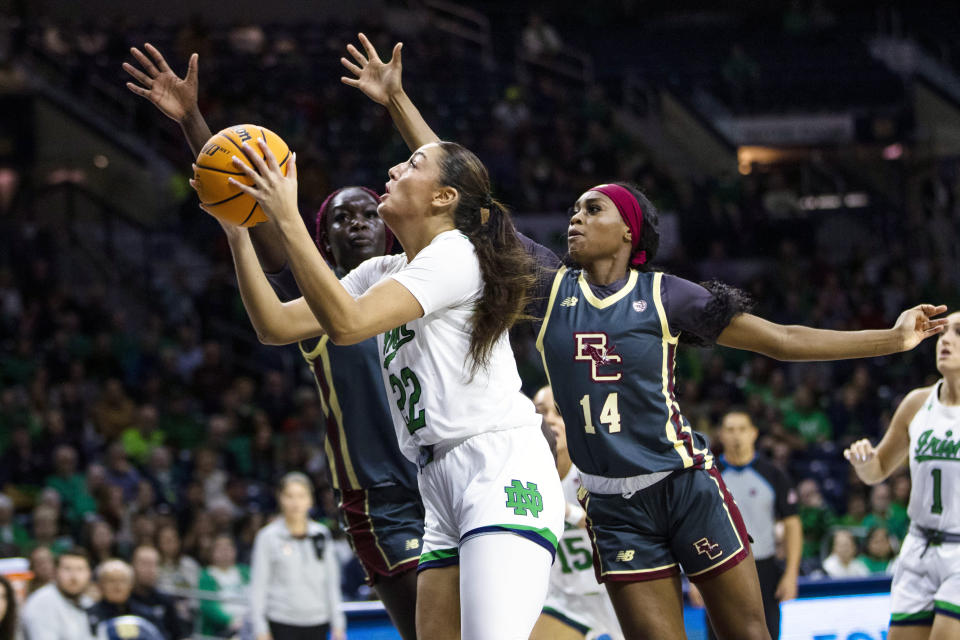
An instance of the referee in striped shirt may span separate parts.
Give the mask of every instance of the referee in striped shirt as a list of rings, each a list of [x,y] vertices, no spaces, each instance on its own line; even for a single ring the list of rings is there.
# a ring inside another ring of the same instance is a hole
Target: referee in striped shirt
[[[771,638],[778,639],[780,631],[780,602],[797,596],[797,581],[802,552],[802,526],[797,511],[797,496],[791,479],[769,461],[757,454],[755,444],[759,433],[747,412],[737,410],[727,413],[722,420],[719,436],[724,452],[719,459],[719,466],[724,481],[740,509],[748,531],[754,541],[752,546],[759,578],[767,624]],[[775,557],[775,529],[778,523],[783,523],[784,532],[785,566],[781,566]]]

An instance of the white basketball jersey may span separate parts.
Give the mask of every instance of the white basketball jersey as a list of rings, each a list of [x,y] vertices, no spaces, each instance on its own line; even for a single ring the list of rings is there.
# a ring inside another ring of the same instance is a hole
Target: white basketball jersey
[[[922,527],[960,534],[960,406],[945,406],[938,400],[943,380],[935,385],[909,426],[910,445],[909,458],[912,485],[908,511],[911,522]]]
[[[551,568],[550,592],[559,591],[569,595],[588,595],[600,593],[605,594],[605,589],[597,582],[593,566],[592,545],[587,529],[574,526],[567,523],[558,548],[556,560]],[[580,486],[579,471],[572,464],[570,469],[561,482],[566,503],[578,504],[577,493]]]
[[[401,283],[418,301],[425,312],[422,317],[377,337],[384,381],[401,450],[408,459],[417,462],[420,446],[456,441],[481,433],[523,427],[538,427],[541,419],[535,412],[532,402],[520,391],[521,383],[507,333],[502,334],[490,354],[488,368],[477,370],[471,379],[472,360],[469,355],[472,313],[484,286],[475,250],[469,238],[453,229],[439,234],[409,263],[405,254],[368,259],[340,281],[355,298],[384,278],[390,277]]]

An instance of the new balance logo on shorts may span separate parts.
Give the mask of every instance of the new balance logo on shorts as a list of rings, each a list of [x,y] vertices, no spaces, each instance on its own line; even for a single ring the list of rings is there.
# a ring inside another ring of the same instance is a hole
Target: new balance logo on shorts
[[[537,519],[543,508],[543,504],[542,497],[535,483],[527,483],[525,488],[519,480],[514,479],[510,485],[504,487],[507,496],[506,507],[513,508],[515,515],[531,515]]]
[[[630,549],[626,550],[619,550],[615,558],[615,562],[629,562],[633,560],[635,555],[635,549]]]
[[[405,549],[409,551],[410,550],[415,550],[420,548],[421,543],[419,538],[411,538],[406,541],[405,545]]]
[[[719,544],[711,543],[708,538],[704,537],[692,544],[699,554],[706,554],[711,561],[722,555],[722,551]]]

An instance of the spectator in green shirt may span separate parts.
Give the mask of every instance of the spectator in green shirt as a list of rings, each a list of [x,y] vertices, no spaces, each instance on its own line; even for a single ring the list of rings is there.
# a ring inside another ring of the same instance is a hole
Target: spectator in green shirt
[[[845,527],[861,527],[867,514],[867,502],[864,494],[860,491],[852,489],[848,496],[846,508],[846,513],[839,519],[838,524]]]
[[[121,441],[128,457],[141,467],[147,462],[154,448],[163,445],[167,435],[158,428],[158,412],[152,404],[145,404],[139,408],[135,425],[123,431],[121,435]]]
[[[866,536],[865,552],[858,557],[869,569],[871,574],[886,574],[891,573],[891,562],[895,556],[888,530],[883,526],[871,528]]]
[[[70,536],[60,536],[57,513],[51,506],[41,504],[34,509],[32,527],[33,539],[30,543],[30,550],[41,546],[49,548],[52,553],[57,556],[73,547],[74,543]]]
[[[47,479],[46,486],[55,489],[61,497],[65,510],[65,516],[73,527],[81,523],[86,515],[96,511],[96,502],[87,490],[86,483],[84,476],[77,472],[77,452],[71,445],[59,445],[54,452],[54,466],[55,474]]]
[[[815,406],[813,393],[805,384],[798,387],[793,397],[793,406],[784,413],[784,425],[788,431],[800,436],[807,445],[826,441],[832,438],[832,429],[831,424],[825,413]]]
[[[870,512],[863,520],[863,526],[870,528],[879,527],[885,527],[893,536],[902,541],[907,532],[910,520],[904,507],[892,502],[891,487],[886,483],[880,483],[872,487],[870,495]]]
[[[201,634],[209,636],[230,637],[239,631],[248,608],[247,601],[250,577],[249,566],[236,563],[236,547],[232,536],[221,534],[215,538],[211,552],[212,564],[201,572],[197,590],[214,592],[218,599],[202,599],[200,606]]]
[[[798,510],[804,535],[803,554],[803,559],[819,559],[822,542],[835,522],[835,516],[830,508],[826,504],[816,480],[809,477],[798,484],[797,489],[799,501]]]
[[[19,552],[22,552],[29,547],[30,537],[26,529],[14,519],[15,511],[13,502],[10,497],[5,494],[0,494],[0,547],[12,547]]]

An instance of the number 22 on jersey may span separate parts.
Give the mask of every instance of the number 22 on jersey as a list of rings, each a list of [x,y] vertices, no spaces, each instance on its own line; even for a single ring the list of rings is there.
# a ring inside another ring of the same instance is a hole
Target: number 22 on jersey
[[[618,433],[621,429],[621,421],[618,402],[618,392],[612,392],[608,394],[602,406],[599,417],[600,424],[608,425],[609,433]],[[585,394],[580,400],[580,404],[583,412],[585,431],[589,434],[597,433],[593,421],[590,398],[589,394]]]
[[[425,410],[418,407],[421,396],[421,385],[415,373],[408,367],[402,367],[399,377],[391,373],[389,379],[391,387],[397,396],[397,407],[401,412],[408,430],[411,434],[426,426]]]

